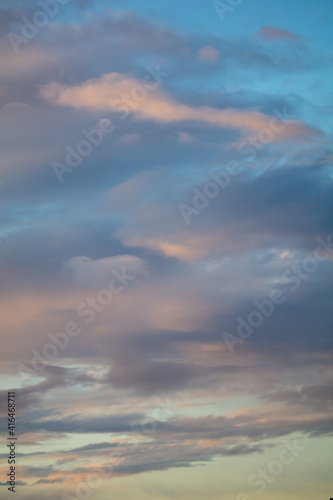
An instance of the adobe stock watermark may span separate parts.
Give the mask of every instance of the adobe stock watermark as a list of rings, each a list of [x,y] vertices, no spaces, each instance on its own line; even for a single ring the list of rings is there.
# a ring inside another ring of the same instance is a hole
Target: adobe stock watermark
[[[49,332],[47,335],[51,342],[44,345],[40,353],[35,348],[31,349],[32,358],[29,363],[19,365],[17,368],[21,376],[26,380],[39,373],[58,356],[60,351],[64,350],[68,345],[71,339],[79,336],[82,332],[82,328],[77,321],[68,321],[60,332],[55,333]],[[111,270],[112,277],[109,281],[106,288],[99,290],[95,296],[89,297],[75,308],[78,316],[84,318],[85,324],[90,324],[95,318],[97,313],[101,312],[112,302],[114,295],[123,292],[128,285],[130,281],[134,280],[135,276],[127,274],[125,269],[123,268],[120,274],[116,269]]]
[[[256,473],[250,475],[247,480],[247,485],[252,488],[257,488],[255,493],[259,495],[265,492],[268,486],[274,482],[277,477],[281,476],[284,472],[286,467],[294,463],[303,451],[307,450],[307,447],[298,443],[296,439],[291,442],[283,442],[283,448],[276,459],[270,461],[265,468],[261,467],[257,469]],[[251,496],[247,493],[243,492],[237,495],[236,500],[250,500]]]
[[[194,195],[192,199],[192,205],[181,203],[178,206],[180,213],[186,224],[189,224],[193,215],[198,215],[207,207],[211,200],[217,197],[223,189],[229,186],[232,177],[239,175],[242,171],[242,165],[236,160],[232,160],[227,163],[225,168],[221,170],[215,171],[209,173],[211,180],[205,183],[201,190],[196,187],[192,189]],[[295,118],[286,111],[286,105],[281,113],[277,108],[272,109],[274,115],[270,120],[268,127],[264,127],[259,131],[257,135],[250,135],[238,145],[237,151],[241,155],[246,156],[245,161],[249,163],[254,161],[259,151],[262,151],[273,141],[277,134],[281,133],[286,127],[290,119]]]
[[[253,303],[256,308],[249,313],[246,320],[239,315],[236,319],[237,323],[236,334],[232,334],[227,332],[223,333],[223,339],[230,353],[234,354],[234,345],[241,344],[252,335],[255,329],[261,327],[266,319],[272,316],[276,306],[282,304],[287,300],[287,296],[281,290],[275,289],[270,292],[270,297],[259,301],[254,299]],[[312,256],[304,258],[301,263],[292,265],[291,268],[284,272],[281,279],[282,284],[292,285],[288,290],[294,292],[300,287],[302,281],[308,280],[310,276],[318,269],[319,263],[333,257],[333,245],[332,236],[328,235],[326,241],[320,237],[317,238],[318,245],[315,249]]]
[[[225,13],[229,13],[234,11],[236,7],[240,6],[243,2],[243,0],[227,0],[223,2],[219,0],[214,0],[213,5],[214,8],[219,18],[222,22],[225,20]]]
[[[7,37],[15,53],[19,53],[21,44],[25,45],[38,34],[39,30],[43,28],[50,23],[55,16],[60,12],[60,7],[67,4],[70,0],[40,0],[37,2],[41,9],[35,12],[30,20],[26,17],[22,17],[21,21],[23,24],[21,27],[20,34],[13,32],[8,33]]]
[[[90,156],[95,148],[102,144],[105,135],[111,134],[116,128],[114,124],[109,120],[105,118],[100,120],[98,128],[94,128],[89,131],[85,129],[81,131],[84,137],[74,148],[68,144],[65,149],[66,153],[64,161],[61,163],[57,161],[52,162],[51,165],[59,182],[62,183],[64,175],[70,173],[82,163],[83,158]],[[152,91],[157,88],[165,77],[169,76],[169,72],[163,71],[158,63],[155,68],[148,66],[145,68],[147,72],[143,78],[141,84],[134,86],[129,94],[122,94],[119,99],[114,100],[111,110],[116,113],[120,113],[120,120],[126,119],[148,96],[148,92]]]

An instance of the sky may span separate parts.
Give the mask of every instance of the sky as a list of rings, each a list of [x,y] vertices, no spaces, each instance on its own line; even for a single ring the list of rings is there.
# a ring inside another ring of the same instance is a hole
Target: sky
[[[17,500],[132,500],[222,500],[314,500],[332,498],[333,377],[332,306],[333,249],[332,116],[333,6],[331,0],[263,0],[188,0],[167,2],[160,0],[2,0],[0,8],[0,195],[1,481],[0,500],[9,498],[7,391],[16,391],[15,492]]]

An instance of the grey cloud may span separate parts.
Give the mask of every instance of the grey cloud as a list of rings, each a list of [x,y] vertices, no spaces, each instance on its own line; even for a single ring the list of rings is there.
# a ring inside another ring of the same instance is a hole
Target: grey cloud
[[[33,485],[40,484],[49,484],[60,483],[64,481],[64,479],[62,478],[55,478],[53,479],[41,479],[32,484],[35,484]]]
[[[66,419],[60,419],[54,420],[50,419],[45,421],[41,420],[36,420],[30,421],[25,418],[21,418],[20,428],[22,433],[44,431],[55,433],[91,433],[116,433],[131,432],[133,426],[141,422],[143,418],[143,415],[137,414],[131,414],[129,415],[113,415],[88,419],[75,418],[71,415]]]

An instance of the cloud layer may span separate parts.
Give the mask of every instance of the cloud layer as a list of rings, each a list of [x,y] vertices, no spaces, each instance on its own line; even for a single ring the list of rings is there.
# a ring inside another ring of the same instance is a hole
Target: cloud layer
[[[274,464],[285,444],[302,443],[306,449],[272,481],[265,482],[267,498],[291,500],[329,498],[332,425],[332,210],[332,124],[330,7],[325,0],[316,8],[308,0],[240,3],[227,11],[223,22],[210,2],[158,2],[151,6],[137,0],[126,2],[68,2],[15,53],[7,36],[11,31],[23,37],[25,19],[34,23],[36,9],[26,1],[3,2],[0,11],[0,102],[3,145],[0,168],[1,213],[0,220],[1,409],[6,418],[7,390],[16,389],[19,456],[18,500],[59,499],[64,494],[78,495],[78,487],[95,498],[166,500],[170,498],[249,500],[256,491],[248,479]],[[1,473],[7,474],[7,453],[2,451]]]

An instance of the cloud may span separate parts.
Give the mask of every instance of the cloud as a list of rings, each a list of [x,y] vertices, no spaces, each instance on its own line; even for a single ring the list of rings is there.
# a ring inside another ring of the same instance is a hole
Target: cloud
[[[70,415],[65,419],[50,419],[44,420],[36,419],[33,421],[28,420],[28,418],[21,418],[21,433],[45,431],[55,433],[63,432],[68,433],[123,433],[130,432],[133,426],[138,425],[143,419],[144,415],[136,413],[137,414],[117,415],[113,414],[102,417],[90,418],[77,418],[77,415]]]
[[[121,388],[130,388],[145,394],[182,390],[192,382],[201,378],[206,380],[206,384],[209,376],[219,371],[220,367],[212,368],[206,368],[198,365],[186,363],[164,362],[137,362],[132,364],[117,364],[111,367],[107,380],[116,387]]]
[[[140,140],[140,135],[136,133],[132,133],[134,134],[127,134],[121,137],[120,142],[124,144],[132,144]]]
[[[119,443],[101,442],[100,443],[96,443],[87,445],[70,450],[67,452],[70,453],[84,452],[88,451],[88,452],[97,450],[113,448],[120,446],[120,444]]]
[[[41,479],[34,483],[32,484],[50,484],[59,483],[64,481],[64,478],[55,478],[51,479]]]
[[[268,170],[254,169],[246,162],[240,163],[240,174],[230,178],[229,186],[220,189],[216,198],[206,203],[205,207],[190,219],[190,224],[186,225],[178,208],[180,200],[192,208],[199,195],[193,193],[204,193],[205,184],[212,181],[211,171],[202,173],[203,180],[194,185],[189,181],[188,192],[179,195],[179,199],[168,199],[168,183],[177,182],[177,177],[163,170],[154,176],[138,175],[109,191],[107,196],[111,203],[109,209],[110,214],[116,211],[123,220],[123,224],[117,229],[117,236],[128,246],[150,248],[168,257],[174,257],[186,262],[192,262],[218,255],[228,256],[255,251],[267,247],[274,248],[285,245],[289,247],[291,234],[295,244],[310,250],[309,241],[312,240],[314,245],[319,232],[328,234],[330,230],[326,213],[330,213],[332,185],[326,167],[319,165],[301,167],[307,160],[302,157],[294,163],[298,168],[286,163],[285,167]],[[115,200],[122,198],[117,194],[128,191],[136,193],[136,186],[140,186],[141,199],[128,197],[128,205],[112,204],[113,194]],[[161,193],[159,203],[152,199],[150,192]],[[313,224],[311,215],[317,212],[317,223]],[[324,188],[322,181],[322,175],[328,180]],[[254,230],[256,238],[250,238]],[[218,173],[226,169],[222,166]],[[291,208],[294,216],[290,218]]]
[[[28,485],[28,483],[24,481],[18,480],[19,481],[15,481],[17,487],[18,486],[24,486]],[[0,482],[0,486],[6,486],[8,489],[8,483],[6,482]]]
[[[188,144],[193,142],[193,137],[189,134],[186,132],[179,132],[178,137],[178,143],[183,144]]]
[[[213,47],[208,46],[204,46],[206,47],[201,48],[198,53],[198,57],[199,59],[209,61],[214,62],[218,59],[219,55],[219,51]]]
[[[299,41],[300,39],[299,35],[294,34],[290,31],[277,27],[267,25],[262,27],[261,27],[258,32],[259,36],[266,40],[282,40]]]
[[[55,82],[43,86],[40,91],[42,97],[47,101],[55,105],[95,111],[110,111],[126,113],[133,115],[138,120],[151,120],[161,123],[175,123],[185,121],[206,123],[215,126],[237,130],[258,132],[265,128],[270,128],[273,117],[254,110],[221,109],[204,106],[200,107],[192,107],[177,102],[160,89],[155,91],[147,91],[139,80],[120,73],[113,72],[88,80],[77,86],[63,84]],[[286,140],[292,137],[300,137],[318,135],[318,131],[301,121],[293,120],[287,120],[282,130],[274,134],[274,141]],[[139,95],[140,97],[127,106],[121,103],[120,96],[126,94],[132,96]]]
[[[107,284],[113,276],[112,271],[125,272],[136,277],[143,274],[145,271],[145,264],[143,260],[131,255],[121,255],[117,256],[94,260],[88,257],[79,256],[70,258],[64,265],[64,270],[71,275],[74,282],[78,285],[90,288],[101,288]]]
[[[84,374],[77,374],[73,371],[67,369],[60,366],[50,365],[46,365],[41,372],[32,373],[34,377],[41,377],[45,379],[42,381],[31,385],[27,385],[13,389],[20,401],[20,407],[26,409],[34,408],[39,406],[46,394],[60,388],[64,388],[82,382],[86,384],[92,383],[96,381],[94,378]],[[8,396],[7,391],[0,391],[0,401],[4,403]],[[19,365],[22,367],[23,373],[30,373],[29,366]],[[41,411],[39,415],[43,415]],[[55,411],[50,413],[57,413]]]
[[[327,383],[323,384],[304,385],[301,389],[297,390],[294,389],[273,391],[273,393],[261,396],[262,399],[266,399],[270,402],[277,403],[286,403],[290,405],[308,406],[310,408],[315,412],[330,411],[333,401],[333,381],[327,381]]]
[[[82,11],[71,5],[15,56],[6,37],[0,42],[0,54],[5,63],[0,72],[0,99],[4,146],[1,174],[2,224],[8,236],[0,247],[3,384],[16,387],[22,448],[20,467],[21,478],[37,485],[19,492],[22,498],[61,497],[57,477],[73,487],[113,456],[115,477],[207,464],[216,457],[225,457],[238,468],[237,456],[252,455],[250,462],[290,434],[326,437],[332,435],[332,367],[331,304],[332,260],[327,260],[280,306],[231,356],[222,339],[223,332],[236,333],[238,315],[246,319],[256,299],[261,302],[276,288],[289,289],[281,278],[284,272],[311,256],[317,237],[331,232],[332,196],[329,112],[325,55],[317,48],[315,54],[305,39],[279,28],[264,25],[254,38],[243,33],[241,8],[235,18],[239,28],[229,36],[176,28],[126,12],[103,10],[107,2],[95,2],[93,14],[86,0],[78,0]],[[50,163],[65,160],[67,144],[75,150],[84,129],[91,130],[106,115],[117,127],[59,186]],[[83,332],[58,353],[58,357],[26,385],[16,366],[31,363],[33,348],[42,353],[51,333],[63,332],[67,320],[76,321]],[[77,312],[77,306],[107,286],[112,268],[140,278],[88,324]],[[242,171],[186,225],[177,207],[182,201],[194,207],[194,187],[202,192],[211,175],[225,169],[230,160],[238,160]],[[273,119],[274,108],[288,111],[284,130],[270,143],[261,144],[253,161],[237,151],[241,135],[254,142]],[[4,1],[15,13],[1,10],[0,30],[19,29],[22,15],[33,18],[24,0]],[[145,67],[157,68],[170,74],[157,87]],[[95,494],[108,495],[118,488],[117,479]],[[161,397],[169,408],[162,420]],[[288,77],[294,81],[289,87],[279,85]],[[119,489],[113,497],[132,496]],[[318,97],[311,95],[314,80]],[[2,408],[8,394],[1,392]],[[315,126],[328,133],[322,136]]]

